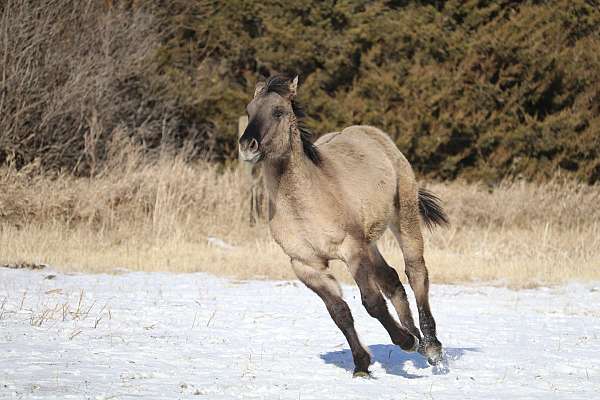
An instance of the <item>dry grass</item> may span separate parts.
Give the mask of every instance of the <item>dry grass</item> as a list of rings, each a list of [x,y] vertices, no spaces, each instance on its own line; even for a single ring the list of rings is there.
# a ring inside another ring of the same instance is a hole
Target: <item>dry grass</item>
[[[266,225],[248,226],[248,193],[249,183],[240,169],[203,163],[189,164],[178,158],[165,157],[155,162],[144,161],[139,152],[122,142],[118,147],[127,149],[112,157],[113,163],[94,178],[75,178],[67,174],[50,176],[31,169],[18,171],[7,167],[0,170],[0,264],[30,262],[47,264],[66,271],[113,272],[123,268],[130,270],[190,272],[201,271],[238,278],[293,278],[286,255],[270,240]],[[506,183],[492,190],[482,186],[457,182],[430,184],[430,188],[442,197],[452,221],[452,228],[426,233],[427,256],[432,282],[445,283],[481,281],[520,287],[600,278],[600,188],[556,180],[546,184]],[[391,236],[385,236],[380,245],[391,264],[402,268],[401,252]],[[349,278],[339,264],[333,267],[347,282]]]

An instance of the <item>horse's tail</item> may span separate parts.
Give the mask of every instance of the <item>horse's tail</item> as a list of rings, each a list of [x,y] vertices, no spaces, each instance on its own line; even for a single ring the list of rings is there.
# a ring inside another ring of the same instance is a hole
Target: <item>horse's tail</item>
[[[423,188],[419,188],[418,193],[419,210],[423,221],[427,228],[432,229],[435,225],[440,226],[445,226],[449,225],[449,219],[442,207],[440,198],[436,196],[433,192]]]

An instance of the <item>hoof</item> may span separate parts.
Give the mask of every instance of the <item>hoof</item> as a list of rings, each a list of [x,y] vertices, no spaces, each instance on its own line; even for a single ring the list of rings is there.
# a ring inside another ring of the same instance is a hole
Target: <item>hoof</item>
[[[418,337],[414,336],[413,335],[414,340],[414,344],[412,348],[406,351],[411,352],[417,352],[420,348],[420,341]]]
[[[437,366],[441,364],[443,360],[443,356],[441,352],[438,352],[440,353],[430,356],[428,356],[427,359],[428,363],[433,366]]]
[[[442,345],[439,341],[435,340],[434,342],[422,342],[418,348],[418,352],[425,357],[430,365],[435,366],[439,364],[443,361]]]
[[[396,344],[403,350],[407,352],[414,352],[419,351],[421,344],[420,346],[420,341],[418,337],[417,336],[411,335],[413,338],[413,343],[410,345],[406,345],[406,342],[400,344],[396,342],[394,343]]]
[[[367,371],[354,371],[353,376],[353,378],[370,378],[371,376],[369,372]]]

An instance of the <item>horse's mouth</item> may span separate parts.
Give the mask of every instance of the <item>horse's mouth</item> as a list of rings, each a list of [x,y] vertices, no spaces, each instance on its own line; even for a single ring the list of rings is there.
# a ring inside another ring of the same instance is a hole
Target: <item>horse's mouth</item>
[[[254,164],[260,161],[263,157],[263,153],[261,152],[254,152],[250,153],[242,151],[241,150],[240,154],[243,161],[248,162]]]

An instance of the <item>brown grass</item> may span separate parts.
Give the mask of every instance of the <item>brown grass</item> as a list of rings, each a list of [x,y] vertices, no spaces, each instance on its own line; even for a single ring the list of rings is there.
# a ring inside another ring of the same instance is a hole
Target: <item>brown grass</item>
[[[94,178],[76,178],[66,174],[49,175],[31,168],[18,171],[9,167],[0,168],[0,264],[31,262],[48,264],[64,271],[113,272],[123,268],[130,270],[187,272],[202,271],[243,279],[251,278],[293,279],[287,258],[269,237],[268,229],[263,222],[251,228],[248,224],[248,182],[240,168],[219,166],[205,163],[186,164],[183,159],[165,156],[154,162],[145,161],[138,150],[124,142],[115,146],[125,150],[113,155],[111,163]],[[600,278],[600,188],[557,179],[548,183],[507,182],[495,188],[457,182],[431,184],[427,186],[443,198],[453,225],[449,228],[426,232],[426,255],[432,282],[449,283],[478,281],[520,287]],[[403,269],[401,252],[391,236],[385,235],[380,246],[391,264]],[[348,282],[349,277],[337,263],[333,268]]]

